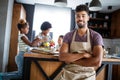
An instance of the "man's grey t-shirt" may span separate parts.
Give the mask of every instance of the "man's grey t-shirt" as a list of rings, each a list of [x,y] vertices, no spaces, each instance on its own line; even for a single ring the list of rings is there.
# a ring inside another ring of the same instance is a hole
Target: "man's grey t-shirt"
[[[92,48],[92,50],[94,46],[99,45],[104,46],[102,37],[98,32],[94,31],[91,29],[89,29],[90,31],[89,30],[90,34],[90,39]],[[67,33],[64,37],[63,42],[67,43],[69,46],[69,48],[73,37],[73,35],[76,29],[72,31]],[[79,36],[77,31],[75,38],[75,41],[82,42],[87,42],[87,34],[83,35],[84,36]]]

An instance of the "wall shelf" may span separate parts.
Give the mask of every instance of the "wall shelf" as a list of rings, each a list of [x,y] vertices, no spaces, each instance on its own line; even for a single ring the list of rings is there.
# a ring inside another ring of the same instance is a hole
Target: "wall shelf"
[[[111,15],[109,14],[103,13],[93,12],[91,13],[90,14],[90,19],[88,23],[88,27],[96,31],[102,35],[102,37],[107,37],[108,39],[111,35],[111,29],[110,31],[111,23]]]

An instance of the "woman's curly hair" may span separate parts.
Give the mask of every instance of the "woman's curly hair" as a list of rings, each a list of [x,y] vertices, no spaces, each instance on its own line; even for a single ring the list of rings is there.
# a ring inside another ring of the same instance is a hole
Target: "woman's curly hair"
[[[21,28],[26,28],[28,26],[28,22],[25,21],[27,20],[21,19],[20,19],[17,25],[18,29],[21,30]]]

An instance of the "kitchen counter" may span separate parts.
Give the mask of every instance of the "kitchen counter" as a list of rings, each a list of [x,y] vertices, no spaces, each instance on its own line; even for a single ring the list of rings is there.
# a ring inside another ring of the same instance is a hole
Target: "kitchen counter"
[[[53,80],[56,75],[60,72],[65,65],[64,63],[58,60],[58,56],[49,55],[37,53],[29,53],[31,54],[26,53],[25,55],[24,53],[24,61],[23,76],[23,80]]]
[[[120,59],[112,58],[103,58],[103,62],[120,62]]]
[[[112,71],[113,67],[113,65],[120,65],[120,59],[112,58],[103,58],[102,65],[98,68],[96,72],[98,72],[96,74],[98,75],[102,69],[106,67],[107,68],[106,72],[107,70],[106,75],[106,79],[104,80],[112,80],[112,76],[113,78],[112,73],[113,69]]]
[[[37,53],[25,53],[24,56],[24,63],[23,76],[23,80],[53,80],[55,76],[59,75],[58,74],[62,69],[65,65],[66,64],[58,60],[58,56],[48,55]],[[120,59],[104,58],[103,57],[103,61],[101,67],[100,67],[96,70],[97,76],[101,71],[101,70],[107,66],[107,71],[106,75],[107,75],[105,80],[112,80],[112,67],[113,65],[117,65],[119,64],[120,66]]]

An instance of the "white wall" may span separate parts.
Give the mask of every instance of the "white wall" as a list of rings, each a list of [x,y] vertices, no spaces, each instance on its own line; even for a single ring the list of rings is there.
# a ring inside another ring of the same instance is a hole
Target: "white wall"
[[[50,31],[51,32],[53,33],[53,39],[56,43],[57,45],[57,40],[59,36],[60,35],[64,35],[68,32],[70,31],[71,17],[71,8],[59,7],[49,5],[37,4],[35,6],[35,10],[33,24],[33,30],[37,31],[36,32],[36,35],[40,34],[38,33],[41,32],[40,28],[42,23],[45,21],[49,21],[52,25],[52,27]]]

